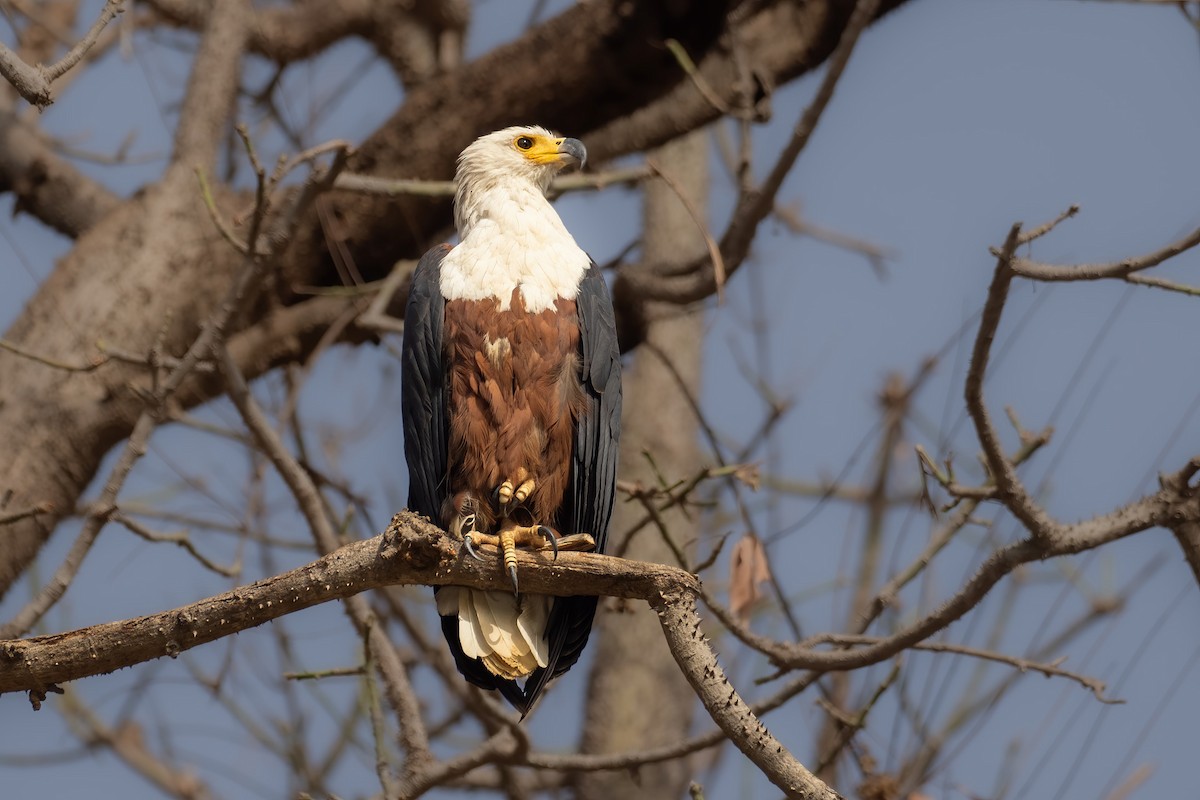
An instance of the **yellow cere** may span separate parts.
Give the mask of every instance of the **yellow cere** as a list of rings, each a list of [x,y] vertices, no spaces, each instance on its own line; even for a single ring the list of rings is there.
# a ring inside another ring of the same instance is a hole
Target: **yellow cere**
[[[563,155],[559,152],[559,147],[566,140],[562,138],[554,138],[537,134],[521,134],[513,138],[513,146],[529,160],[538,165],[544,165],[557,163],[563,159]]]

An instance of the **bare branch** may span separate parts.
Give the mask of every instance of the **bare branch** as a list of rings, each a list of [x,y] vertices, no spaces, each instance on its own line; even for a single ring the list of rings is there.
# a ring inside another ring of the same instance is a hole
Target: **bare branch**
[[[246,0],[217,0],[212,5],[188,81],[179,115],[171,161],[175,164],[183,164],[188,170],[210,165],[213,161],[234,106],[241,73],[240,67],[249,25],[250,5]]]
[[[364,174],[344,173],[338,177],[334,185],[336,189],[388,196],[453,197],[457,185],[451,180],[395,179]],[[618,170],[572,174],[556,178],[551,184],[550,194],[554,196],[573,192],[604,189],[611,186],[636,184],[649,178],[655,171],[647,167],[632,167]]]
[[[741,751],[777,786],[790,798],[811,798],[823,800],[835,800],[841,797],[800,764],[762,724],[729,683],[701,629],[701,621],[696,610],[694,593],[679,591],[664,595],[650,602],[656,611],[675,660],[713,719]]]
[[[98,182],[86,176],[51,150],[35,128],[5,103],[0,110],[0,190],[12,192],[16,199],[15,213],[27,212],[55,230],[74,239],[119,205],[120,198]]]
[[[164,533],[156,532],[134,520],[118,512],[111,515],[111,520],[121,525],[134,534],[147,541],[160,543],[164,542],[175,544],[183,549],[205,568],[226,577],[237,577],[241,572],[241,565],[240,560],[229,566],[225,566],[218,564],[199,552],[186,532]]]
[[[1083,264],[1068,266],[1046,264],[1023,258],[1010,258],[1011,269],[1015,274],[1031,279],[1046,282],[1116,279],[1128,280],[1135,273],[1152,268],[1200,244],[1200,226],[1180,239],[1157,250],[1142,256],[1104,263]],[[1036,238],[1028,233],[1026,240]],[[1060,220],[1056,220],[1049,224],[1049,228]],[[992,251],[998,256],[1003,251]],[[1044,231],[1040,228],[1034,232]]]
[[[983,385],[992,347],[1014,273],[1011,266],[1020,238],[1021,224],[1013,225],[997,258],[997,263],[982,313],[965,384],[965,400],[968,413],[974,424],[998,497],[1036,539],[1054,539],[1058,534],[1059,524],[1034,502],[1017,475],[1014,465],[1007,459],[983,397]]]
[[[1062,677],[1075,682],[1092,692],[1097,700],[1105,704],[1120,704],[1125,701],[1106,697],[1107,686],[1101,680],[1063,669],[1059,665],[1062,659],[1051,663],[1045,663],[1003,653],[947,642],[921,642],[912,645],[910,649],[923,651],[958,654],[1009,665],[1023,672],[1031,671],[1040,673],[1048,677]],[[859,645],[878,644],[882,637],[846,634],[823,634],[809,639],[810,643],[822,643],[838,645]]]
[[[124,0],[107,0],[99,16],[82,40],[81,40],[58,61],[47,67],[40,68],[44,77],[52,83],[77,64],[94,45],[102,32],[109,22],[124,11]]]
[[[98,18],[84,37],[58,61],[49,66],[31,66],[0,41],[0,75],[15,87],[24,99],[41,110],[53,102],[51,87],[54,82],[79,62],[94,45],[100,34],[110,21],[124,10],[124,0],[107,0]]]
[[[832,96],[860,34],[875,17],[880,9],[880,0],[861,0],[856,3],[835,50],[827,64],[827,69],[816,95],[795,126],[792,135],[761,185],[742,191],[720,246],[723,262],[718,262],[709,257],[669,276],[657,275],[646,269],[622,275],[633,284],[635,295],[645,300],[659,300],[682,304],[699,301],[718,291],[718,263],[727,267],[727,277],[739,268],[746,258],[758,227],[773,211],[779,190],[799,155],[807,144]]]
[[[511,592],[511,581],[498,559],[482,562],[460,554],[460,542],[416,515],[406,512],[396,515],[383,535],[345,545],[302,567],[175,609],[130,620],[102,624],[66,633],[0,642],[0,692],[26,691],[111,671],[167,655],[171,656],[312,606],[353,596],[367,590],[397,585],[456,585]],[[556,561],[549,553],[518,553],[523,588],[532,593],[560,595],[602,595],[652,600],[669,591],[697,591],[697,579],[681,569],[586,553],[563,552]]]
[[[215,355],[229,387],[229,394],[247,426],[294,496],[309,525],[320,551],[330,553],[336,550],[339,541],[318,491],[312,480],[289,453],[252,396],[229,351],[221,341],[215,344]],[[400,722],[402,742],[405,746],[405,770],[411,775],[424,768],[431,759],[428,740],[417,699],[399,655],[364,598],[349,595],[345,609],[368,648],[383,679],[387,697]]]

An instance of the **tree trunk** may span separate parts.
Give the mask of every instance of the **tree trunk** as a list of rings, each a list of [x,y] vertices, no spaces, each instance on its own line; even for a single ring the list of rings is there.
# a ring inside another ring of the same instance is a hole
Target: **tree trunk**
[[[676,741],[688,735],[696,699],[667,650],[658,621],[648,606],[605,600],[600,607],[595,648],[596,665],[590,676],[588,715],[582,749],[591,753],[635,751]],[[693,473],[701,457],[697,445],[698,424],[680,381],[694,398],[698,394],[704,321],[701,309],[647,308],[646,347],[639,348],[625,373],[621,478],[655,486],[657,475],[643,454],[649,451],[658,469],[669,481]],[[698,226],[673,189],[663,181],[654,181],[645,188],[643,262],[668,266],[689,261],[706,250]],[[587,772],[580,777],[579,796],[585,800],[607,800],[614,798],[657,800],[683,797],[691,777],[686,759],[642,766],[635,772]],[[699,130],[661,148],[653,158],[702,215],[708,187],[706,133]],[[631,558],[674,564],[674,556],[657,529],[648,526],[636,535],[625,554]],[[619,544],[623,535],[644,513],[639,503],[618,503],[610,536]],[[695,522],[674,510],[662,514],[664,523],[678,547],[695,536]],[[679,377],[665,367],[656,352],[667,355]]]

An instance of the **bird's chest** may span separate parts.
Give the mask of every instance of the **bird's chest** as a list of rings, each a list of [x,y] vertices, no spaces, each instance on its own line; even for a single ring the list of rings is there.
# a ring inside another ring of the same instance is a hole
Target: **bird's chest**
[[[453,396],[477,398],[498,412],[508,412],[531,405],[558,407],[555,397],[566,390],[560,383],[578,383],[578,358],[579,332],[575,301],[557,297],[550,308],[537,312],[527,311],[521,287],[513,287],[505,307],[493,300],[448,300],[445,314],[446,338]]]
[[[520,296],[522,312],[535,315],[556,310],[558,300],[572,300],[577,296],[579,282],[591,262],[569,235],[527,227],[502,231],[482,224],[446,255],[441,266],[441,291],[446,300],[492,300],[501,312],[515,309],[513,298]]]

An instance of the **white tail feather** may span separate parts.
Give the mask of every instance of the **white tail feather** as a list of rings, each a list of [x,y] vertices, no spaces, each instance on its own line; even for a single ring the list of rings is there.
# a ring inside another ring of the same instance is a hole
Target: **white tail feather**
[[[509,592],[481,592],[459,587],[442,587],[437,596],[438,613],[444,616],[457,616],[459,641],[465,656],[481,659],[487,668],[496,675],[512,679],[523,677],[548,664],[548,644],[545,638],[546,623],[552,598],[538,595],[525,595],[519,600]]]

